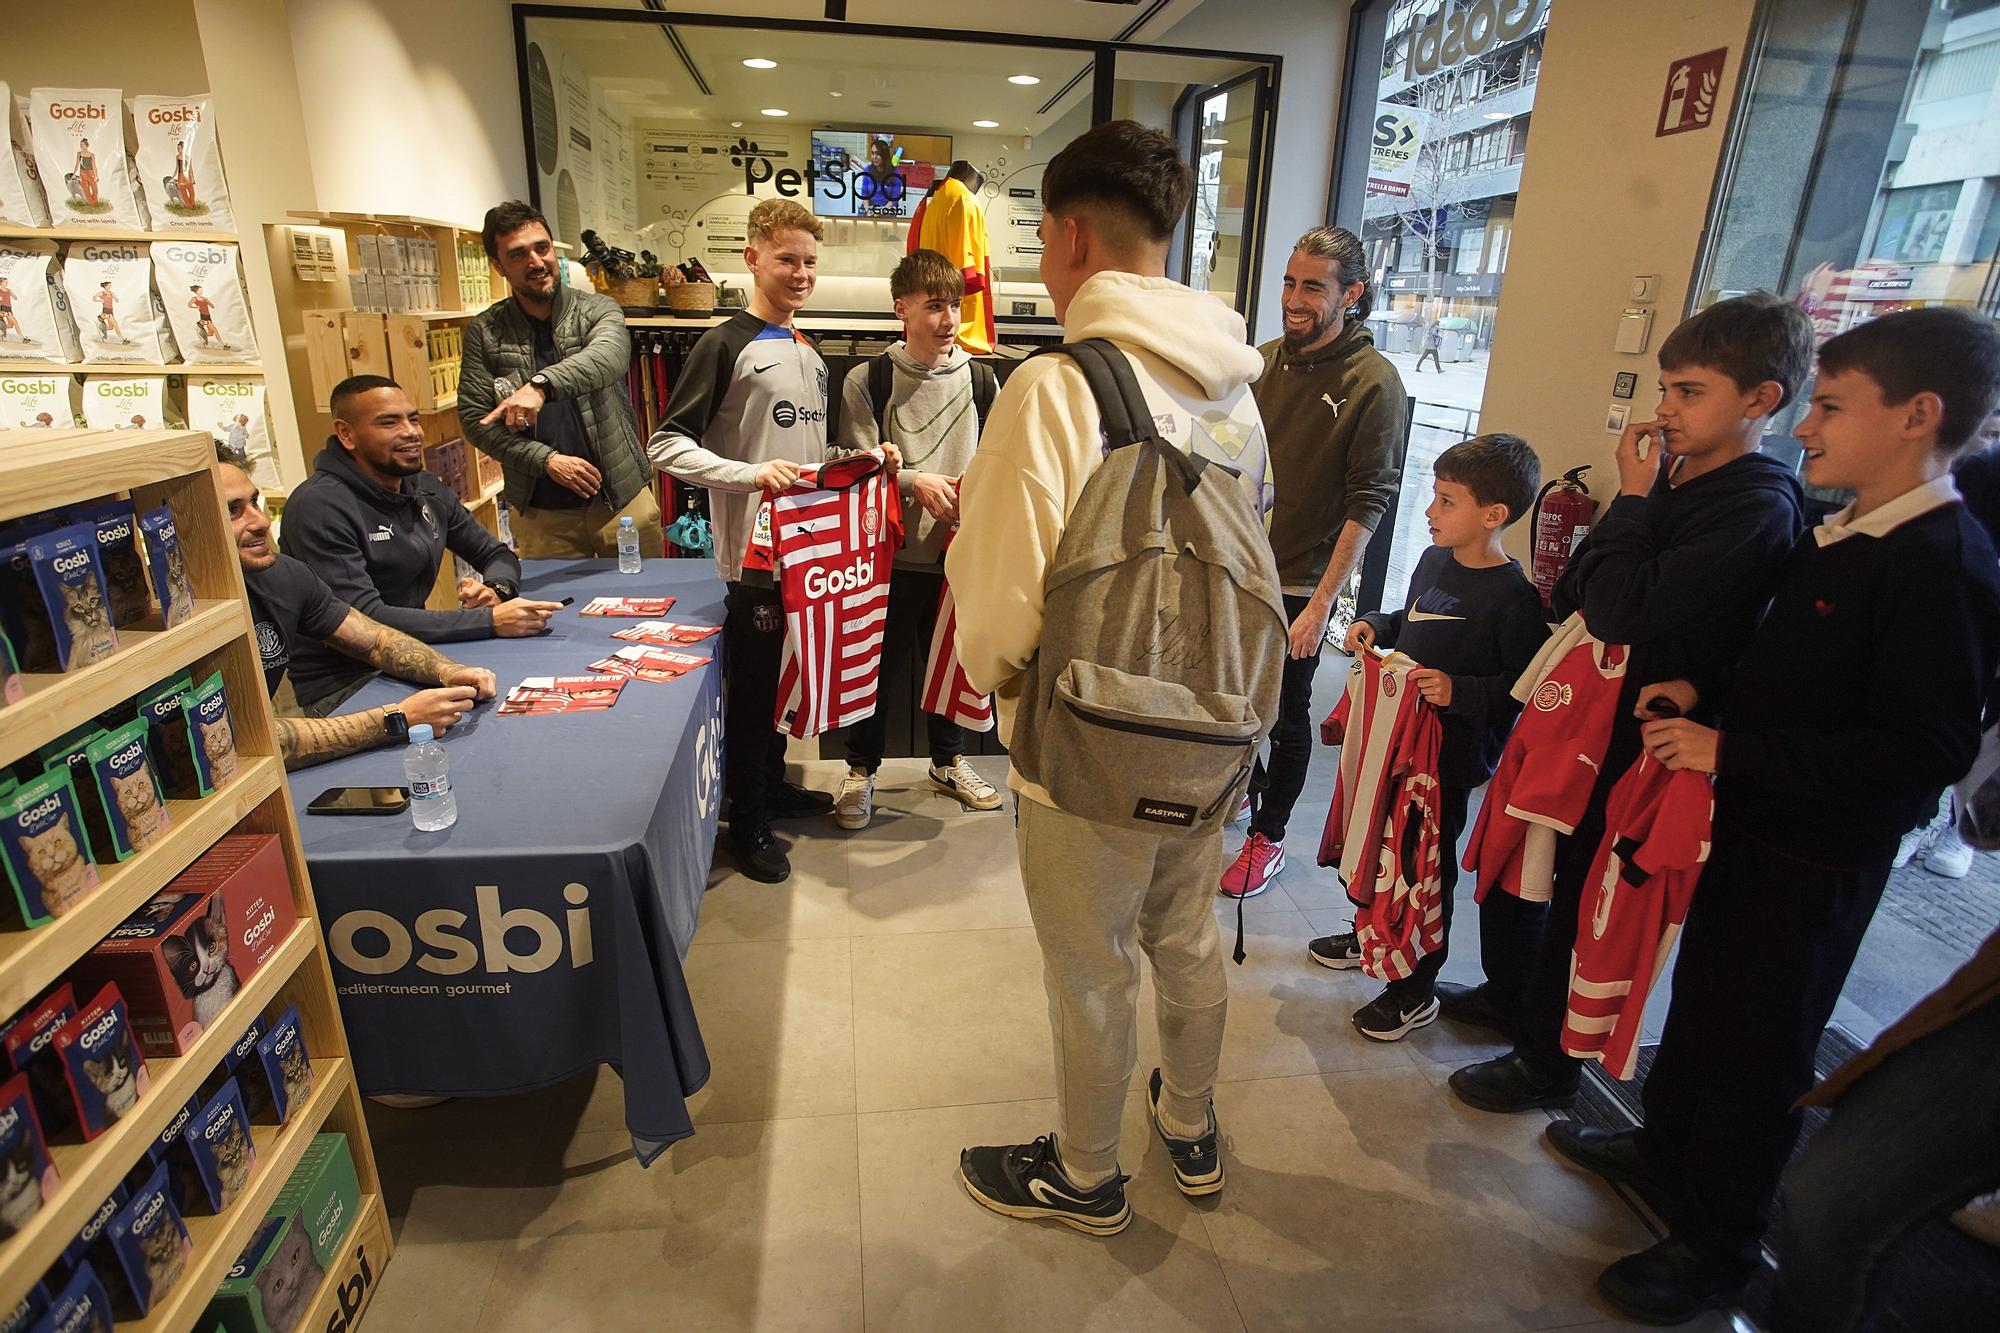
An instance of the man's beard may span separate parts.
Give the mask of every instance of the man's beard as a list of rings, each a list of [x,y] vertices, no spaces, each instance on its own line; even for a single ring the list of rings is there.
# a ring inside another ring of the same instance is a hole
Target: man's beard
[[[1296,353],[1312,346],[1324,338],[1335,322],[1338,312],[1329,310],[1306,330],[1296,332],[1288,326],[1284,328],[1283,339],[1287,351]]]

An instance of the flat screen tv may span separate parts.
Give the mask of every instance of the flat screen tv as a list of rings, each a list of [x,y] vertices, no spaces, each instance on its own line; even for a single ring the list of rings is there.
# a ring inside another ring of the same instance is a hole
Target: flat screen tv
[[[830,217],[909,218],[936,180],[945,174],[953,157],[951,136],[906,134],[894,131],[820,130],[813,132],[811,150],[814,175],[813,208],[819,216]]]

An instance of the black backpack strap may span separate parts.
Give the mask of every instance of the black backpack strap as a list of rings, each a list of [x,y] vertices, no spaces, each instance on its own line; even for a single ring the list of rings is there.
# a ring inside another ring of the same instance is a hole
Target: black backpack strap
[[[893,389],[894,367],[890,353],[885,351],[869,361],[867,387],[870,400],[878,425],[878,442],[888,440],[887,421]]]
[[[997,393],[997,377],[991,366],[982,360],[975,359],[971,361],[972,389],[977,422],[982,434],[992,405]]]

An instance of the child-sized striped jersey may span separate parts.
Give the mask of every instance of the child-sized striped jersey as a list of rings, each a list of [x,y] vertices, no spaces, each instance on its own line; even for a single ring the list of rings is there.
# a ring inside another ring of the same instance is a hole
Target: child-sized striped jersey
[[[975,690],[966,677],[958,655],[955,601],[947,580],[942,589],[925,672],[922,707],[926,712],[945,717],[968,730],[983,732],[991,730],[995,723],[992,697]]]
[[[785,615],[786,635],[780,669],[775,726],[797,738],[809,737],[868,718],[876,709],[892,559],[903,538],[898,492],[878,449],[803,468],[797,481],[783,491],[767,495],[758,511],[743,567],[774,572]]]

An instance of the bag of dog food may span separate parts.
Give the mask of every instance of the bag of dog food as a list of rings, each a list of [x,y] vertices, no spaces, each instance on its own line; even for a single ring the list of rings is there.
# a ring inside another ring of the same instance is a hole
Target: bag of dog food
[[[139,549],[133,503],[129,500],[112,500],[68,510],[65,517],[91,527],[95,535],[99,560],[110,601],[113,624],[123,627],[145,619],[150,608],[144,561]]]
[[[178,228],[235,229],[214,129],[214,106],[209,96],[127,98],[136,136],[136,165],[152,230],[162,231]]]
[[[0,357],[74,362],[82,359],[70,309],[62,281],[62,271],[53,240],[0,240]],[[11,414],[0,418],[0,427],[28,424]]]
[[[165,504],[140,516],[139,523],[144,542],[155,601],[159,607],[164,625],[170,628],[184,622],[194,611],[194,598],[171,509]]]
[[[93,525],[74,524],[28,539],[27,552],[54,634],[58,670],[70,671],[108,658],[119,646],[98,554],[96,533]]]
[[[271,446],[265,407],[265,385],[259,378],[190,376],[187,381],[187,416],[189,429],[207,430],[234,463],[245,469],[260,488],[279,485],[275,454]]]
[[[0,371],[0,431],[11,429],[74,429],[82,424],[79,419],[80,399],[74,378],[68,374],[35,372],[29,373]]]
[[[46,1196],[53,1191],[60,1180],[43,1139],[27,1077],[18,1074],[0,1085],[0,1242],[12,1237],[39,1211]]]
[[[190,363],[242,363],[257,360],[258,353],[247,311],[247,302],[239,274],[237,246],[231,243],[164,239],[150,244],[158,289],[183,358]]]
[[[57,225],[93,225],[142,229],[147,226],[134,192],[124,140],[121,90],[38,88],[31,90],[29,118],[34,154],[45,186],[52,222]]]
[[[238,760],[222,676],[219,671],[210,674],[201,684],[182,696],[182,706],[186,716],[200,796],[208,796],[235,776]]]
[[[21,784],[0,801],[0,853],[21,919],[27,926],[38,926],[66,913],[98,886],[99,877],[89,849],[73,787],[66,771],[56,771]]]
[[[171,823],[162,790],[148,755],[146,723],[136,719],[113,731],[100,733],[86,748],[90,770],[104,810],[114,859],[126,860],[165,831]]]
[[[134,361],[158,363],[178,361],[179,355],[163,309],[153,287],[148,246],[134,242],[78,241],[69,245],[62,261],[63,282],[85,361]]]
[[[0,154],[0,222],[29,227],[45,227],[51,225],[46,200],[33,156],[26,127],[26,99],[17,99],[4,82],[0,82],[0,115],[7,117],[10,152]]]
[[[101,430],[160,429],[168,425],[166,382],[165,376],[89,376],[84,379],[82,389],[82,413],[86,427]]]

